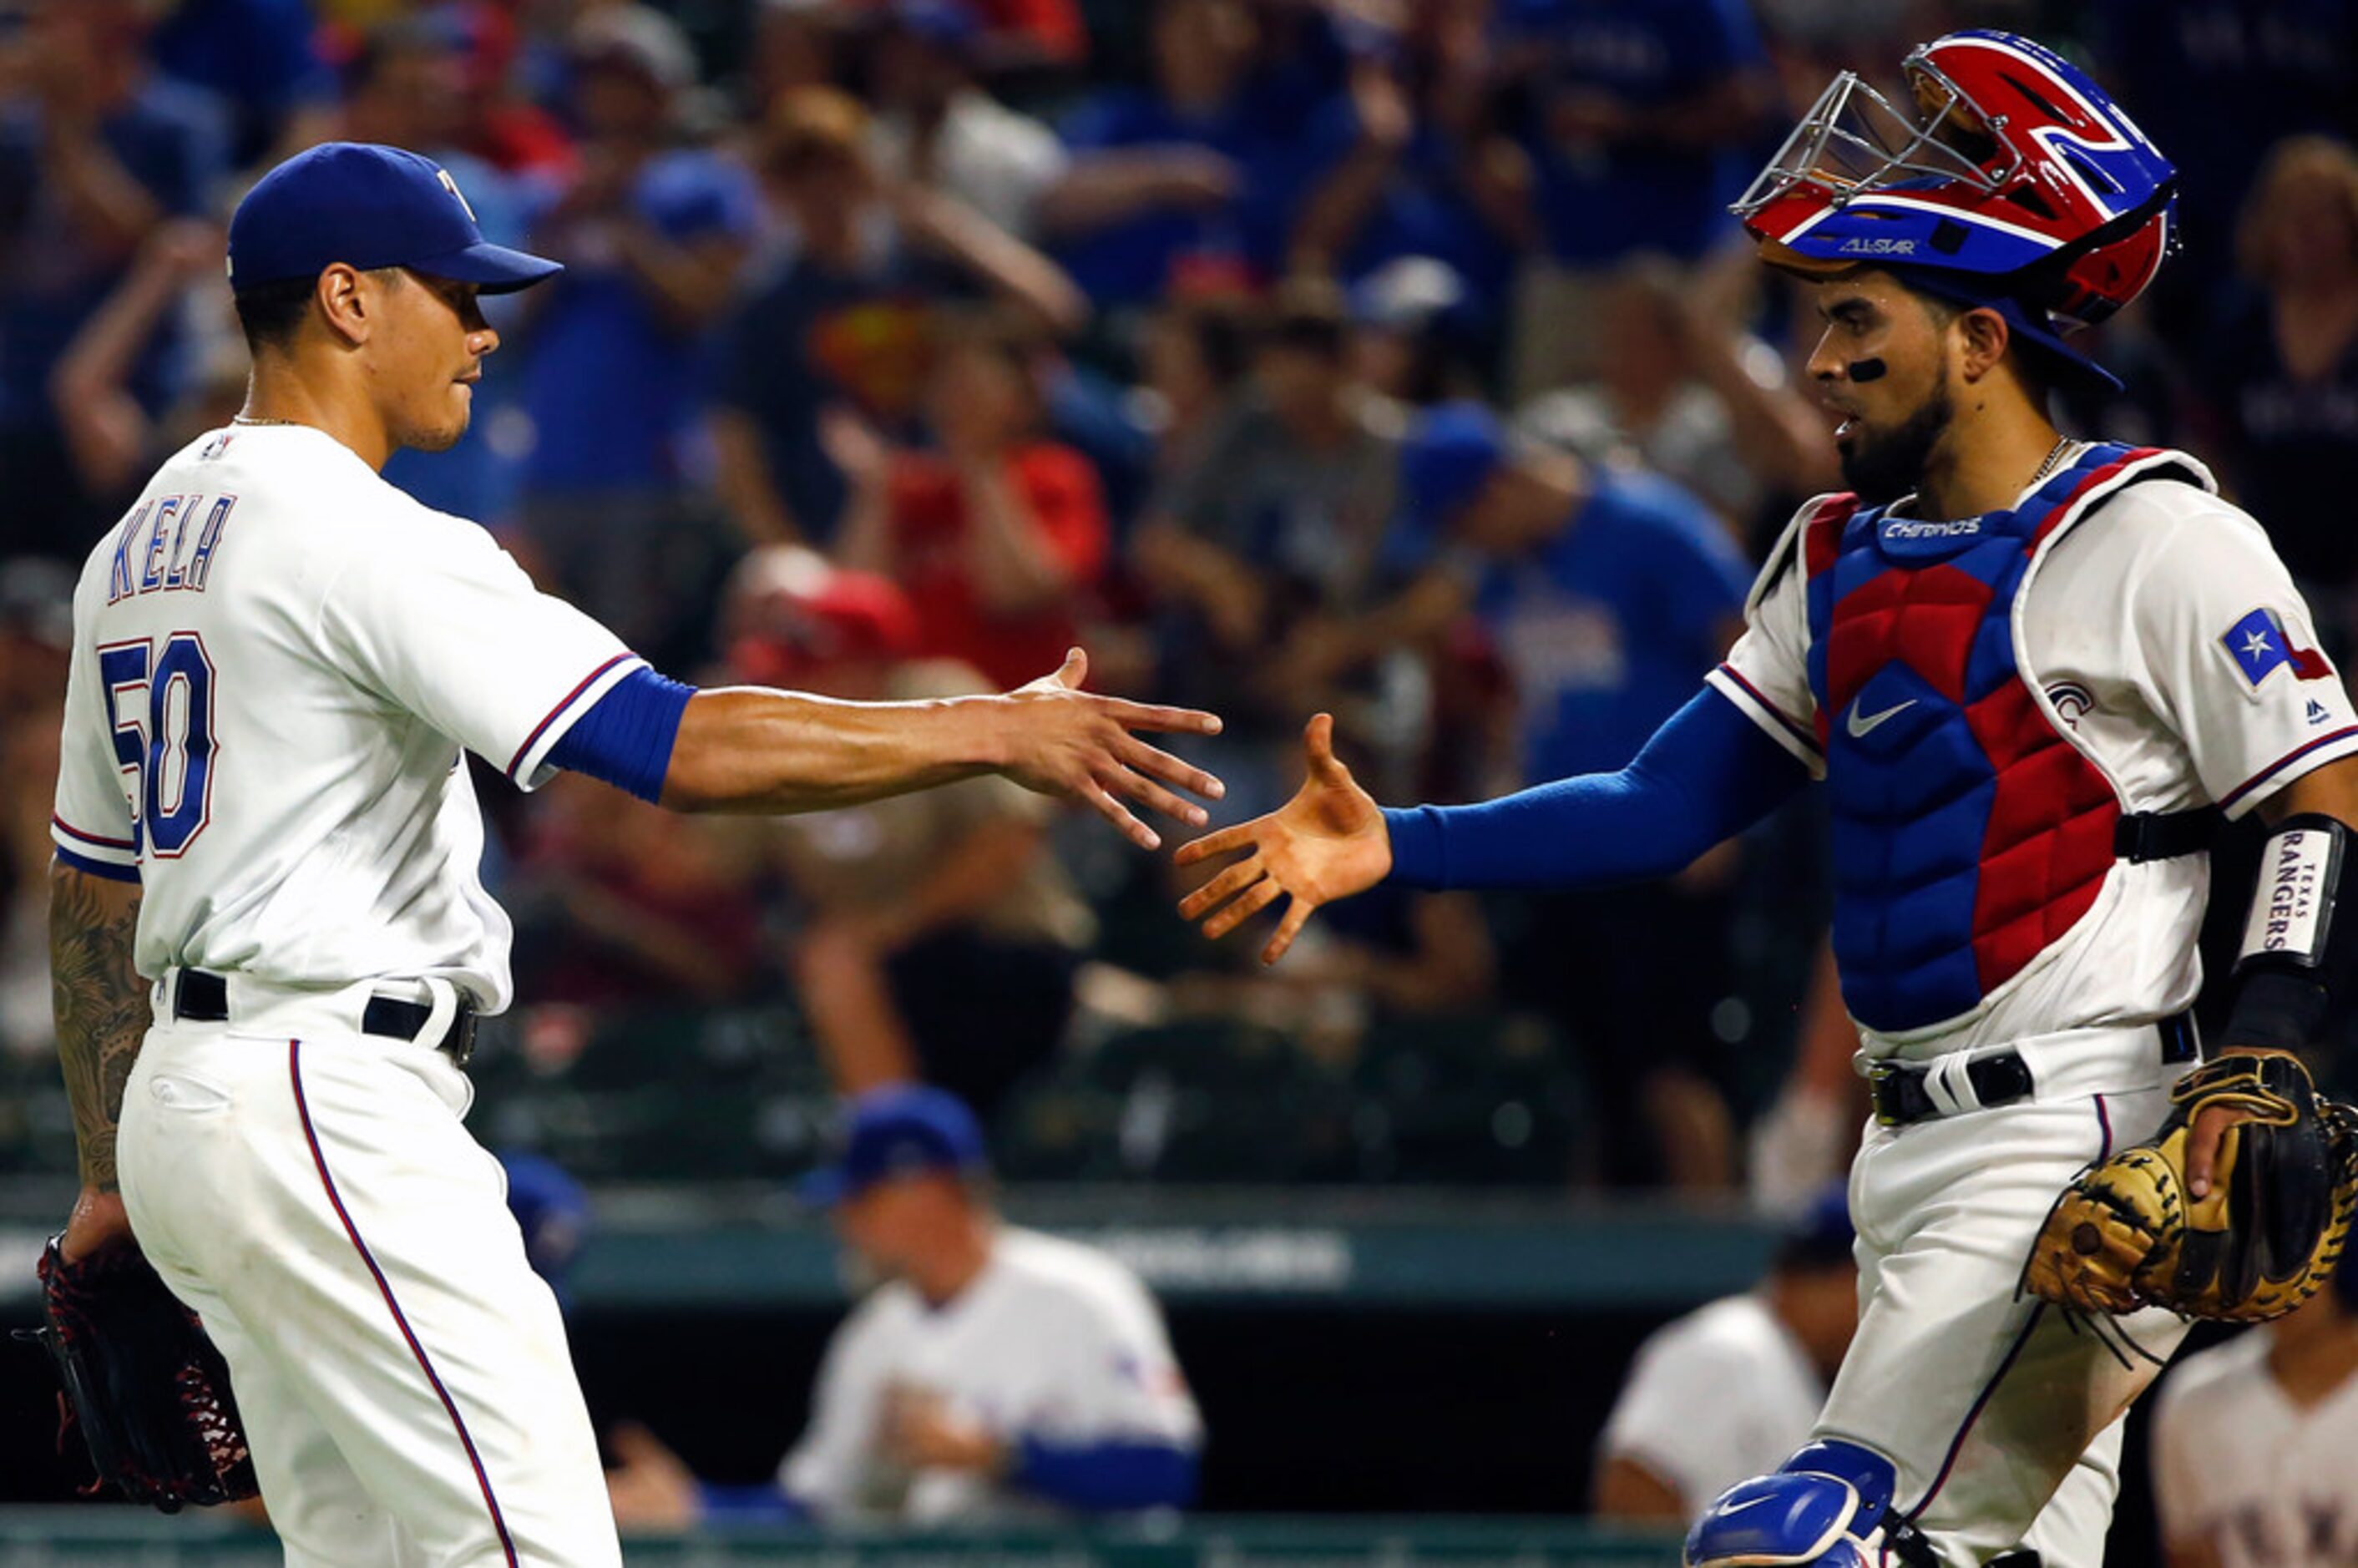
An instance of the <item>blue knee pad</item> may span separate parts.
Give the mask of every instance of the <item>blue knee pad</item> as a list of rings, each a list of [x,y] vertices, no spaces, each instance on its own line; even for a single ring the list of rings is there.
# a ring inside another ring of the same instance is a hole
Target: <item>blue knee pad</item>
[[[1731,1568],[1739,1563],[1767,1568],[1883,1568],[1891,1563],[1929,1563],[1920,1536],[1889,1515],[1898,1476],[1892,1463],[1861,1445],[1833,1440],[1812,1443],[1796,1453],[1779,1472],[1740,1483],[1717,1498],[1685,1539],[1684,1568]]]

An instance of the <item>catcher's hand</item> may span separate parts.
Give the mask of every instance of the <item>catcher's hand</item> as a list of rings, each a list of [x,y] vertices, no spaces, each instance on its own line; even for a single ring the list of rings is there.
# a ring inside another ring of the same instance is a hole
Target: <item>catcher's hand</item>
[[[1240,849],[1244,854],[1179,903],[1183,918],[1201,921],[1205,935],[1217,939],[1282,895],[1291,895],[1290,906],[1261,955],[1264,963],[1277,962],[1320,904],[1363,891],[1383,879],[1391,870],[1391,849],[1381,811],[1333,753],[1331,715],[1314,716],[1304,731],[1309,772],[1298,793],[1279,810],[1183,844],[1174,858],[1181,867]]]
[[[2152,1303],[2191,1316],[2253,1323],[2280,1316],[2304,1303],[2332,1272],[2358,1210],[2358,1112],[2316,1097],[2305,1067],[2290,1054],[2235,1052],[2190,1071],[2172,1091],[2173,1109],[2154,1136],[2084,1170],[2060,1196],[2044,1222],[2026,1267],[2023,1286],[2037,1296],[2080,1311],[2121,1314]],[[2199,1195],[2189,1173],[2197,1123],[2208,1129],[2233,1117],[2217,1140],[2215,1165]]]
[[[189,1504],[206,1506],[254,1497],[258,1488],[222,1358],[196,1319],[171,1293],[135,1247],[119,1243],[68,1260],[59,1239],[51,1240],[38,1265],[47,1326],[26,1336],[49,1350],[62,1377],[68,1422],[80,1427],[101,1484],[113,1483],[131,1499],[171,1513]]]

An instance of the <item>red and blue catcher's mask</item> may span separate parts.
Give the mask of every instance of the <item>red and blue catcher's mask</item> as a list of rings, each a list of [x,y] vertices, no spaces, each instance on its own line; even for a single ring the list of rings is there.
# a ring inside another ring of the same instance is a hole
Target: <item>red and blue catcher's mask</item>
[[[1911,51],[1903,65],[1913,103],[1904,111],[1850,71],[1835,79],[1734,209],[1770,265],[1807,276],[1828,276],[1859,266],[1883,268],[1953,300],[1998,308],[2017,331],[2063,368],[2119,384],[2066,342],[2065,334],[2099,323],[2142,293],[2176,242],[2177,171],[2120,108],[2080,70],[2030,39],[1995,30],[1953,32]]]

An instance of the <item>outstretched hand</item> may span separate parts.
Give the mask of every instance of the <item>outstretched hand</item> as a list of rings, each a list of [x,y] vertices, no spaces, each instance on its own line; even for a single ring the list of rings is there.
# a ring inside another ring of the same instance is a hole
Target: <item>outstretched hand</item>
[[[1144,704],[1083,692],[1088,665],[1085,652],[1076,647],[1059,670],[1009,693],[1006,699],[1019,706],[1006,729],[1006,755],[999,770],[1028,789],[1084,799],[1142,849],[1158,849],[1161,838],[1126,808],[1123,796],[1195,827],[1209,820],[1204,809],[1176,795],[1169,785],[1217,801],[1226,787],[1214,775],[1136,738],[1130,730],[1205,734],[1219,733],[1221,719],[1206,711]]]
[[[1308,774],[1294,796],[1278,811],[1205,836],[1179,848],[1174,863],[1185,866],[1241,850],[1243,854],[1179,903],[1182,917],[1201,923],[1206,936],[1217,939],[1283,895],[1292,901],[1260,957],[1268,965],[1282,957],[1318,905],[1371,888],[1390,871],[1392,861],[1388,830],[1377,803],[1356,782],[1332,752],[1332,716],[1321,712],[1304,729]]]

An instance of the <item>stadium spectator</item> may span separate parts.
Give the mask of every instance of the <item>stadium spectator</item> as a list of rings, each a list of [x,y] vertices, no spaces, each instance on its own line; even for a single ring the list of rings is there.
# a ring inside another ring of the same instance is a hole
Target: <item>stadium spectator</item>
[[[2181,1358],[2162,1384],[2150,1431],[2151,1471],[2168,1568],[2324,1568],[2358,1560],[2358,1261],[2346,1252],[2328,1287],[2294,1314],[2207,1350]]]
[[[197,219],[178,219],[161,225],[148,237],[129,273],[67,346],[50,374],[50,395],[60,435],[83,490],[111,515],[118,515],[155,465],[200,432],[227,425],[243,399],[247,361],[243,343],[227,332],[227,293],[219,270],[224,238],[219,227]],[[202,362],[187,395],[153,416],[133,392],[131,382],[143,355],[193,297],[203,301],[217,330],[197,350]]]
[[[880,179],[865,150],[868,114],[856,99],[829,88],[808,88],[790,93],[772,109],[762,133],[760,157],[766,187],[795,236],[795,245],[757,286],[730,327],[711,424],[721,495],[739,531],[749,543],[832,541],[848,495],[846,478],[827,448],[826,432],[845,410],[898,438],[914,427],[930,361],[937,303],[954,290],[979,289],[1062,331],[1080,324],[1087,305],[1052,262],[951,197]]]
[[[1512,309],[1510,382],[1516,403],[1595,373],[1599,359],[1597,276],[1638,252],[1657,251],[1682,261],[1696,260],[1726,228],[1725,205],[1735,198],[1771,94],[1762,44],[1747,0],[1499,0],[1500,68],[1518,93],[1520,131],[1535,164],[1546,254],[1524,267]]]
[[[1598,1518],[1632,1522],[1690,1521],[1727,1487],[1779,1465],[1808,1437],[1856,1326],[1857,1269],[1852,1255],[1854,1234],[1840,1185],[1825,1190],[1788,1225],[1761,1284],[1749,1292],[1715,1301],[1660,1328],[1640,1346],[1598,1444],[1591,1505]]]
[[[764,972],[753,867],[747,865],[730,824],[681,816],[583,779],[557,778],[534,796],[507,898],[516,923],[516,964],[538,996],[553,1003],[589,1005],[719,1005],[741,1000],[760,987]]]
[[[1254,75],[1259,30],[1249,0],[1156,0],[1151,24],[1152,81],[1145,88],[1109,88],[1077,106],[1058,127],[1075,159],[1075,175],[1039,214],[1053,250],[1091,299],[1105,307],[1141,307],[1207,276],[1233,281],[1275,268],[1282,251],[1293,161],[1267,97]]]
[[[1398,257],[1430,256],[1444,262],[1469,283],[1469,304],[1504,300],[1519,261],[1540,240],[1531,159],[1499,123],[1490,82],[1481,7],[1436,0],[1413,0],[1403,29],[1350,60],[1347,92],[1330,100],[1307,124],[1298,156],[1307,171],[1290,234],[1290,268],[1357,281]]]
[[[1164,303],[1147,322],[1141,341],[1141,386],[1157,441],[1156,469],[1165,479],[1196,466],[1223,410],[1243,384],[1251,366],[1254,320],[1243,297],[1228,293],[1201,297],[1178,296]]]
[[[1573,450],[1589,460],[1652,470],[1710,502],[1738,537],[1749,536],[1761,524],[1779,528],[1802,499],[1840,486],[1824,414],[1791,383],[1777,352],[1736,328],[1714,299],[1712,280],[1658,256],[1626,263],[1599,287],[1600,352],[1596,379],[1545,394],[1519,412],[1517,425],[1526,433]]]
[[[46,1056],[54,1046],[49,973],[48,820],[58,762],[61,699],[70,633],[71,573],[47,558],[28,557],[0,564],[0,1051],[20,1057]]]
[[[70,561],[79,557],[112,515],[83,483],[55,417],[49,383],[59,359],[88,319],[124,281],[141,247],[166,220],[200,214],[225,172],[225,127],[217,105],[198,90],[157,77],[146,62],[152,9],[136,0],[38,0],[14,35],[0,43],[0,472],[7,475],[11,502],[0,511],[0,557],[34,552]],[[159,416],[178,391],[180,333],[168,319],[147,338],[125,384],[150,417]]]
[[[1056,663],[1075,643],[1080,608],[1102,570],[1110,539],[1096,471],[1076,450],[1040,437],[1043,410],[1020,327],[970,317],[951,322],[939,338],[925,401],[933,447],[891,449],[846,430],[838,435],[836,457],[850,472],[853,494],[832,552],[848,568],[883,575],[903,586],[916,614],[918,657],[955,660],[979,671],[998,690],[1023,683],[1026,670]]]
[[[1475,404],[1436,408],[1416,424],[1401,456],[1401,524],[1389,549],[1400,569],[1421,568],[1411,586],[1382,608],[1333,629],[1293,666],[1336,670],[1403,640],[1423,645],[1466,611],[1478,618],[1511,679],[1519,713],[1513,784],[1622,767],[1733,640],[1750,574],[1725,530],[1695,498],[1656,476],[1593,465],[1565,452],[1513,440],[1492,413]],[[1606,1099],[1606,1171],[1613,1179],[1724,1189],[1736,1175],[1732,1115],[1707,1069],[1717,1053],[1708,1011],[1727,991],[1728,858],[1708,856],[1675,882],[1603,894],[1535,894],[1520,904],[1520,935],[1507,944],[1506,981],[1509,998],[1543,1010],[1585,1046]],[[1641,934],[1663,928],[1713,934],[1673,953]]]
[[[1028,240],[1034,236],[1035,211],[1043,195],[1065,177],[1069,160],[1055,134],[1044,124],[1002,105],[975,83],[971,60],[982,39],[982,20],[960,0],[892,0],[883,7],[870,65],[877,112],[871,131],[871,154],[887,181],[910,183],[960,199],[1001,230]]]
[[[629,3],[590,12],[571,34],[577,112],[584,130],[578,168],[540,202],[528,225],[532,249],[565,263],[568,270],[525,304],[528,332],[520,394],[533,430],[522,523],[565,592],[636,646],[656,654],[689,592],[704,588],[710,567],[698,537],[710,465],[699,460],[709,330],[729,308],[757,226],[757,197],[748,175],[713,152],[674,145],[680,98],[696,81],[693,54],[675,24],[649,7]]]
[[[1353,374],[1374,393],[1407,406],[1420,407],[1479,395],[1482,377],[1477,359],[1481,308],[1463,276],[1446,263],[1429,256],[1403,255],[1371,272],[1352,287],[1350,362]]]
[[[613,1445],[622,1465],[609,1476],[618,1521],[627,1529],[746,1518],[814,1517],[827,1524],[1000,1525],[1187,1506],[1193,1499],[1203,1427],[1151,1294],[1126,1267],[1096,1249],[1002,1223],[995,1212],[979,1126],[957,1098],[933,1088],[894,1087],[854,1098],[840,1162],[813,1176],[807,1195],[830,1206],[844,1242],[880,1285],[837,1330],[821,1369],[810,1422],[771,1488],[705,1486],[643,1428],[618,1432]]]
[[[460,33],[447,19],[400,18],[379,25],[363,36],[343,70],[344,94],[338,122],[330,122],[319,139],[344,139],[405,147],[431,157],[452,176],[488,241],[522,247],[525,243],[525,203],[514,179],[460,146],[467,66]],[[456,446],[438,454],[406,449],[393,456],[383,471],[387,480],[429,506],[500,529],[513,518],[520,480],[515,376],[496,375],[477,385],[474,416]],[[504,332],[515,331],[522,302],[494,297],[483,302],[488,319]]]
[[[1133,544],[1140,578],[1174,615],[1163,659],[1163,690],[1218,695],[1226,720],[1222,772],[1234,810],[1267,793],[1283,798],[1273,755],[1254,760],[1259,751],[1291,741],[1293,709],[1359,670],[1309,672],[1308,685],[1278,655],[1293,640],[1349,621],[1376,596],[1380,555],[1394,505],[1401,411],[1352,379],[1344,300],[1332,284],[1302,279],[1282,290],[1253,350],[1251,376],[1206,432],[1191,462],[1174,473],[1149,508]],[[1370,648],[1368,662],[1381,660],[1388,651]]]
[[[1095,919],[1070,885],[1045,841],[1050,803],[995,780],[973,780],[921,796],[895,798],[763,825],[765,854],[805,914],[788,951],[796,990],[834,1081],[848,1093],[920,1078],[949,1087],[988,1114],[1023,1074],[1055,1051],[1072,1010],[1076,971],[1095,936]],[[799,546],[770,546],[750,553],[733,575],[726,616],[734,677],[854,699],[915,700],[994,689],[969,666],[912,657],[921,642],[918,612],[891,580],[838,567]]]
[[[2237,264],[2255,289],[2227,313],[2207,351],[2201,384],[2219,406],[2238,498],[2258,518],[2314,605],[2320,628],[2338,657],[2346,650],[2358,618],[2358,533],[2345,520],[2347,499],[2358,487],[2358,152],[2346,143],[2316,135],[2289,139],[2271,152],[2250,195],[2237,237]]]
[[[162,75],[211,93],[230,110],[228,159],[237,168],[276,160],[272,149],[284,148],[284,154],[329,139],[339,92],[335,74],[322,56],[314,8],[304,0],[184,0],[158,9],[161,18],[151,42],[151,53]]]

